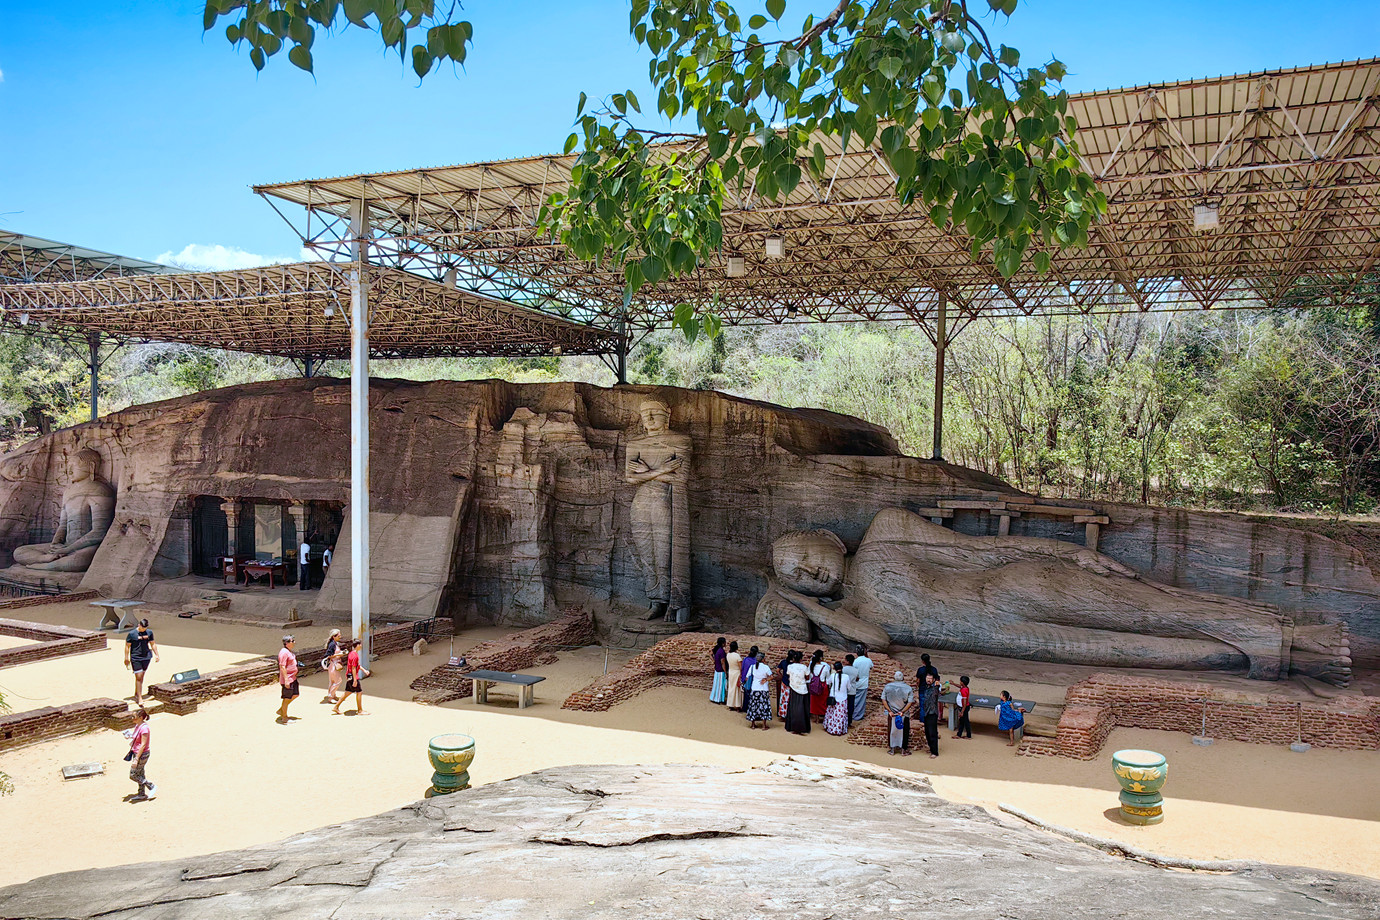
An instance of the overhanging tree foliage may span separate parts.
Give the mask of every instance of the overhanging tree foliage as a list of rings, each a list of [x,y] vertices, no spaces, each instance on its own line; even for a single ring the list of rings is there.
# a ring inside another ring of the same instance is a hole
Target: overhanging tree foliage
[[[838,136],[850,149],[873,147],[890,165],[899,202],[922,204],[937,227],[963,227],[975,260],[990,258],[1009,279],[1026,259],[1043,273],[1055,248],[1086,245],[1089,223],[1106,210],[1105,199],[1078,163],[1066,93],[1053,89],[1065,72],[1060,62],[1023,69],[1017,50],[991,40],[980,18],[1014,13],[1016,0],[933,0],[843,0],[832,8],[806,9],[798,30],[783,26],[787,0],[766,0],[765,11],[744,16],[727,0],[632,0],[629,29],[650,54],[649,75],[662,128],[642,125],[643,107],[633,90],[613,94],[589,111],[583,93],[566,153],[581,149],[569,189],[552,195],[543,219],[578,258],[622,267],[629,299],[643,284],[690,272],[722,243],[722,206],[729,189],[771,201],[788,194],[808,175],[823,183],[824,152],[817,137]],[[433,0],[207,0],[205,28],[228,16],[227,37],[232,44],[247,44],[256,69],[285,48],[296,66],[312,71],[311,45],[318,29],[358,27],[377,30],[387,48],[409,57],[419,78],[443,61],[463,62],[473,31],[455,3],[441,10]],[[675,319],[692,339],[703,326],[691,305],[682,305]],[[704,321],[710,334],[718,327],[711,313]]]

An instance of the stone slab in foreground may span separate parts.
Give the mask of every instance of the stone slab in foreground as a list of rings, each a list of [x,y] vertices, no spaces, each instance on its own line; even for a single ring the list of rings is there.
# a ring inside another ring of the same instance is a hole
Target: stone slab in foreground
[[[203,857],[63,874],[0,890],[0,917],[285,920],[331,917],[335,920],[550,917],[571,918],[853,918],[857,917],[1096,918],[1134,916],[1139,920],[1214,918],[1373,918],[1380,907],[1380,882],[1268,865],[1231,873],[1190,873],[1130,862],[1031,828],[1006,826],[979,809],[942,801],[922,776],[848,761],[794,758],[756,770],[735,773],[708,766],[574,767],[552,769],[298,836],[276,844]]]

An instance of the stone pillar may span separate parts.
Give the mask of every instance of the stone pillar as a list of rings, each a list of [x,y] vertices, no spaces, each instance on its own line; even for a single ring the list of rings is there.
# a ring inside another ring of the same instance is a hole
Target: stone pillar
[[[307,534],[308,510],[305,502],[294,501],[290,504],[288,509],[295,526],[296,532],[296,540],[299,545],[303,541]]]
[[[1096,522],[1089,522],[1085,524],[1085,547],[1096,552],[1100,536],[1100,523]]]
[[[235,556],[239,551],[238,542],[239,500],[235,498],[223,498],[221,509],[225,513],[227,521],[227,551],[230,556]]]
[[[305,503],[295,501],[289,504],[288,510],[295,525],[295,542],[291,548],[291,550],[297,558],[297,576],[300,581],[302,568],[308,561],[299,557],[301,543],[305,540],[307,533],[307,507]]]
[[[1010,532],[1011,515],[1003,513],[999,514],[998,527],[998,536],[1008,536]]]

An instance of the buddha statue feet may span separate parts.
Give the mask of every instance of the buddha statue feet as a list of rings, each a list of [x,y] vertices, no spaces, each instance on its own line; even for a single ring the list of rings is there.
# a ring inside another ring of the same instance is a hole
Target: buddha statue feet
[[[1346,687],[1350,682],[1352,674],[1349,639],[1344,625],[1339,623],[1321,623],[1295,626],[1290,656],[1290,672],[1314,678],[1339,687]]]

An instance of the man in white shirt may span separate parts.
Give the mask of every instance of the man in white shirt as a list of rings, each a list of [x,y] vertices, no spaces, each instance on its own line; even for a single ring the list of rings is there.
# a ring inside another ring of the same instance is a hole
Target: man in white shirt
[[[860,722],[864,718],[870,678],[870,673],[873,667],[873,662],[867,654],[867,647],[859,643],[855,648],[856,654],[853,664],[859,674],[854,684],[852,706],[852,722]]]
[[[311,589],[311,582],[309,562],[309,557],[311,549],[311,545],[304,537],[299,549],[298,563],[299,567],[299,588],[304,591]]]
[[[856,656],[852,654],[845,655],[843,674],[848,678],[849,692],[847,703],[848,721],[850,728],[854,721],[853,713],[857,703],[859,672],[855,664]]]

